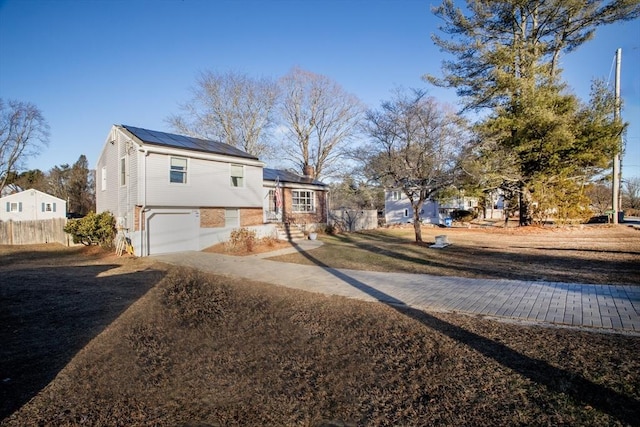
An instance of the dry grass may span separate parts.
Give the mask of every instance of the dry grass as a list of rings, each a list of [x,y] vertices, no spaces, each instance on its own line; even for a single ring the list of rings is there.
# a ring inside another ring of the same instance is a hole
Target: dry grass
[[[318,263],[332,267],[376,271],[391,271],[477,278],[539,280],[578,283],[640,285],[640,231],[630,227],[620,226],[595,225],[593,226],[560,228],[540,227],[512,228],[422,228],[424,244],[416,244],[412,226],[399,227],[369,232],[323,236],[324,246],[312,251],[313,261],[303,254],[282,255],[271,259],[310,265]],[[437,236],[445,233],[451,245],[443,249],[429,248]]]
[[[337,426],[342,425],[636,425],[640,415],[640,337],[499,323],[473,316],[427,312],[310,293],[154,264],[150,259],[119,258],[109,254],[48,246],[41,248],[0,248],[0,273],[4,279],[0,291],[0,378],[2,426],[71,425],[184,426],[261,425]],[[401,236],[382,236],[380,240],[405,239]],[[358,246],[347,242],[350,252]]]

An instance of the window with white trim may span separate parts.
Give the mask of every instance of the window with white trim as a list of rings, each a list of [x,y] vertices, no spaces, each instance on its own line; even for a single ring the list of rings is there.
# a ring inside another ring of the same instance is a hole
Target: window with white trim
[[[244,187],[244,165],[230,164],[230,178],[231,186],[240,188]]]
[[[187,184],[187,165],[188,163],[186,158],[172,157],[170,159],[170,182],[172,183]]]
[[[122,157],[120,160],[120,185],[125,187],[126,183],[126,157]]]
[[[401,199],[402,198],[402,194],[401,191],[395,190],[393,191],[391,191],[391,197],[390,197],[392,201],[397,201]]]
[[[315,192],[310,190],[292,190],[292,208],[293,212],[315,212]]]
[[[20,202],[7,202],[7,211],[10,212],[20,212],[22,203]]]

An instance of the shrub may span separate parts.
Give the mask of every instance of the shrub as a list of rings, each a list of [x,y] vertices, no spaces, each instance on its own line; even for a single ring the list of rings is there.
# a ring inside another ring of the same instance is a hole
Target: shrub
[[[232,231],[230,235],[229,245],[231,250],[240,250],[244,249],[248,252],[252,252],[254,248],[257,241],[256,232],[255,230],[250,230],[246,228],[240,228]]]
[[[469,222],[474,219],[476,218],[476,216],[475,212],[466,210],[455,210],[451,212],[451,217],[454,221],[463,222]]]
[[[110,212],[105,212],[98,214],[92,212],[80,219],[69,219],[64,229],[65,232],[72,235],[74,243],[81,243],[85,245],[99,245],[105,248],[111,248],[116,234],[115,219]]]
[[[261,239],[260,240],[261,243],[269,247],[271,247],[275,246],[278,241],[277,237],[273,236],[266,236]]]

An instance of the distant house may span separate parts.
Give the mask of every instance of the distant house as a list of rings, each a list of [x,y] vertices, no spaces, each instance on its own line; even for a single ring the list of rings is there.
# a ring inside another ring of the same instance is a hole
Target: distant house
[[[317,214],[323,211],[324,198],[319,199],[316,190],[323,189],[325,184],[305,180],[287,172],[264,169],[264,164],[256,157],[223,143],[122,125],[114,125],[109,133],[96,166],[96,202],[97,212],[109,211],[116,216],[118,227],[126,232],[131,239],[137,255],[145,255],[201,249],[228,240],[231,230],[243,227],[254,229],[261,236],[276,234],[276,224],[288,221],[317,221],[327,217]],[[279,212],[276,208],[276,187],[282,190],[278,198],[282,204]]]
[[[420,222],[427,224],[434,224],[439,225],[445,223],[445,218],[449,217],[454,210],[474,210],[478,209],[478,197],[459,196],[461,197],[454,197],[446,201],[426,200],[423,204],[420,213]],[[385,190],[385,220],[387,224],[400,224],[413,222],[413,212],[411,204],[408,198],[404,192],[400,190]]]
[[[0,198],[0,221],[25,221],[50,219],[66,217],[66,201],[59,198],[34,189],[29,189]]]

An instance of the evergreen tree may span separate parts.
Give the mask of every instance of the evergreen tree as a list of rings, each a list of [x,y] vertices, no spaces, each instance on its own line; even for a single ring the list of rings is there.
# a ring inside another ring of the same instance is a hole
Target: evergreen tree
[[[486,184],[501,188],[507,193],[517,194],[520,201],[520,221],[523,226],[532,222],[531,202],[534,198],[542,210],[556,209],[567,218],[579,215],[584,193],[584,182],[607,166],[618,146],[619,136],[625,127],[613,120],[612,100],[596,85],[590,105],[581,105],[575,96],[568,94],[560,78],[561,72],[558,63],[561,53],[572,51],[594,36],[596,27],[614,22],[636,18],[640,13],[639,1],[542,0],[467,1],[468,16],[450,0],[446,0],[434,12],[446,22],[442,29],[451,39],[435,36],[434,40],[443,50],[456,56],[457,60],[443,63],[444,78],[426,76],[427,80],[437,85],[454,88],[465,101],[465,108],[477,110],[488,108],[491,112],[477,127],[480,138],[476,153],[484,157],[475,163],[475,171],[487,172]]]

